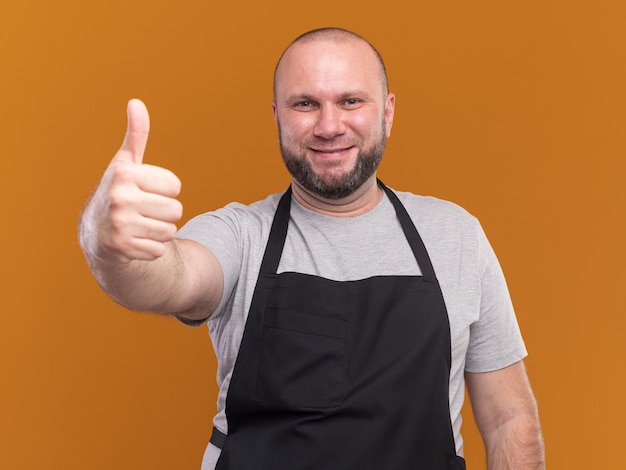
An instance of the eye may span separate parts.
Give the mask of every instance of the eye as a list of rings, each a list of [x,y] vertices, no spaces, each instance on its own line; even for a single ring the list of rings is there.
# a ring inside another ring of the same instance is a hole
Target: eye
[[[314,109],[317,105],[313,102],[305,100],[294,103],[292,106],[295,109],[301,111],[308,111]]]
[[[359,107],[362,103],[363,102],[359,99],[355,98],[348,98],[343,101],[343,106],[347,108],[355,108]]]

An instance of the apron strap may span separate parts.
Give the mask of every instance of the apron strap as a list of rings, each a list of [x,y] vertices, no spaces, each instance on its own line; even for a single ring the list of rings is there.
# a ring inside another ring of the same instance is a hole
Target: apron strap
[[[220,449],[223,449],[224,446],[227,438],[227,435],[218,430],[216,427],[213,427],[212,434],[209,442],[215,446]]]
[[[292,190],[290,185],[279,201],[273,221],[268,242],[261,265],[260,272],[264,274],[276,275],[287,234],[289,222]],[[431,280],[437,279],[429,256],[425,246],[415,226],[403,205],[395,193],[379,180],[376,181],[386,193],[394,207],[404,233],[411,248],[424,277]]]
[[[277,271],[286,238],[288,227],[290,214],[291,196],[292,191],[290,185],[281,198],[278,205],[273,221],[268,242],[261,265],[260,272],[264,274],[275,275]]]
[[[429,256],[421,237],[404,206],[400,201],[395,192],[384,185],[379,179],[378,183],[386,193],[394,207],[402,228],[416,259],[424,277],[433,280],[437,279]]]

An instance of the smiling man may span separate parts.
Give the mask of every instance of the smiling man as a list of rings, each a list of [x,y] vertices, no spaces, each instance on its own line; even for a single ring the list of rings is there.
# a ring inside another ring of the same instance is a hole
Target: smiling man
[[[390,135],[393,120],[395,97],[388,92],[383,63],[373,48],[363,41],[355,41],[334,32],[325,31],[299,40],[288,49],[280,60],[275,73],[275,99],[273,104],[274,116],[278,126],[283,159],[297,186],[296,194],[304,190],[312,196],[335,200],[345,199],[364,186],[370,189],[375,186],[375,173],[384,152],[386,138]],[[328,40],[320,41],[325,34]]]
[[[289,189],[250,205],[235,204],[195,217],[176,233],[175,223],[181,216],[180,181],[169,171],[142,163],[150,123],[145,105],[135,99],[128,104],[129,125],[126,138],[80,218],[80,242],[98,282],[115,300],[131,309],[171,314],[189,325],[208,324],[218,361],[219,396],[212,437],[202,462],[202,470],[393,469],[456,470],[465,469],[460,413],[467,384],[478,425],[485,442],[490,470],[545,469],[537,407],[522,362],[526,352],[499,264],[477,220],[458,206],[438,199],[391,190],[378,180],[376,172],[393,125],[395,98],[388,90],[385,68],[379,53],[364,39],[346,30],[328,27],[301,35],[286,49],[275,70],[273,113],[279,132],[281,153],[293,180]]]

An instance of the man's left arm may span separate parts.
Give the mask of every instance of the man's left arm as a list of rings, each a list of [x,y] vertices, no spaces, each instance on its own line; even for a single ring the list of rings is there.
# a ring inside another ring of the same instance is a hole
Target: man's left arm
[[[488,470],[545,470],[544,446],[536,401],[530,386],[523,362],[520,361],[512,365],[496,371],[480,373],[466,373],[466,382],[476,421],[486,447]]]

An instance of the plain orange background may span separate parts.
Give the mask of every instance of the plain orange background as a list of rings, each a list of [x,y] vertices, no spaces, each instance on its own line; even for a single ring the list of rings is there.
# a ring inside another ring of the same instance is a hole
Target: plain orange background
[[[152,133],[145,161],[172,169],[182,179],[185,219],[233,200],[249,202],[286,187],[289,180],[280,160],[270,108],[272,67],[285,46],[297,35],[312,28],[331,25],[353,29],[375,44],[386,60],[392,89],[397,95],[396,121],[379,176],[393,188],[455,200],[480,218],[503,265],[530,354],[527,364],[539,403],[550,469],[626,469],[625,346],[626,342],[625,265],[626,5],[622,0],[462,1],[335,1],[299,2],[115,0],[105,2],[6,0],[0,5],[0,122],[2,226],[2,322],[0,328],[0,469],[198,469],[215,408],[215,364],[206,329],[189,329],[168,318],[131,313],[113,304],[96,286],[76,243],[76,220],[83,203],[123,139],[127,99],[142,97],[152,114]],[[469,469],[484,469],[481,443],[468,415],[466,452]]]

